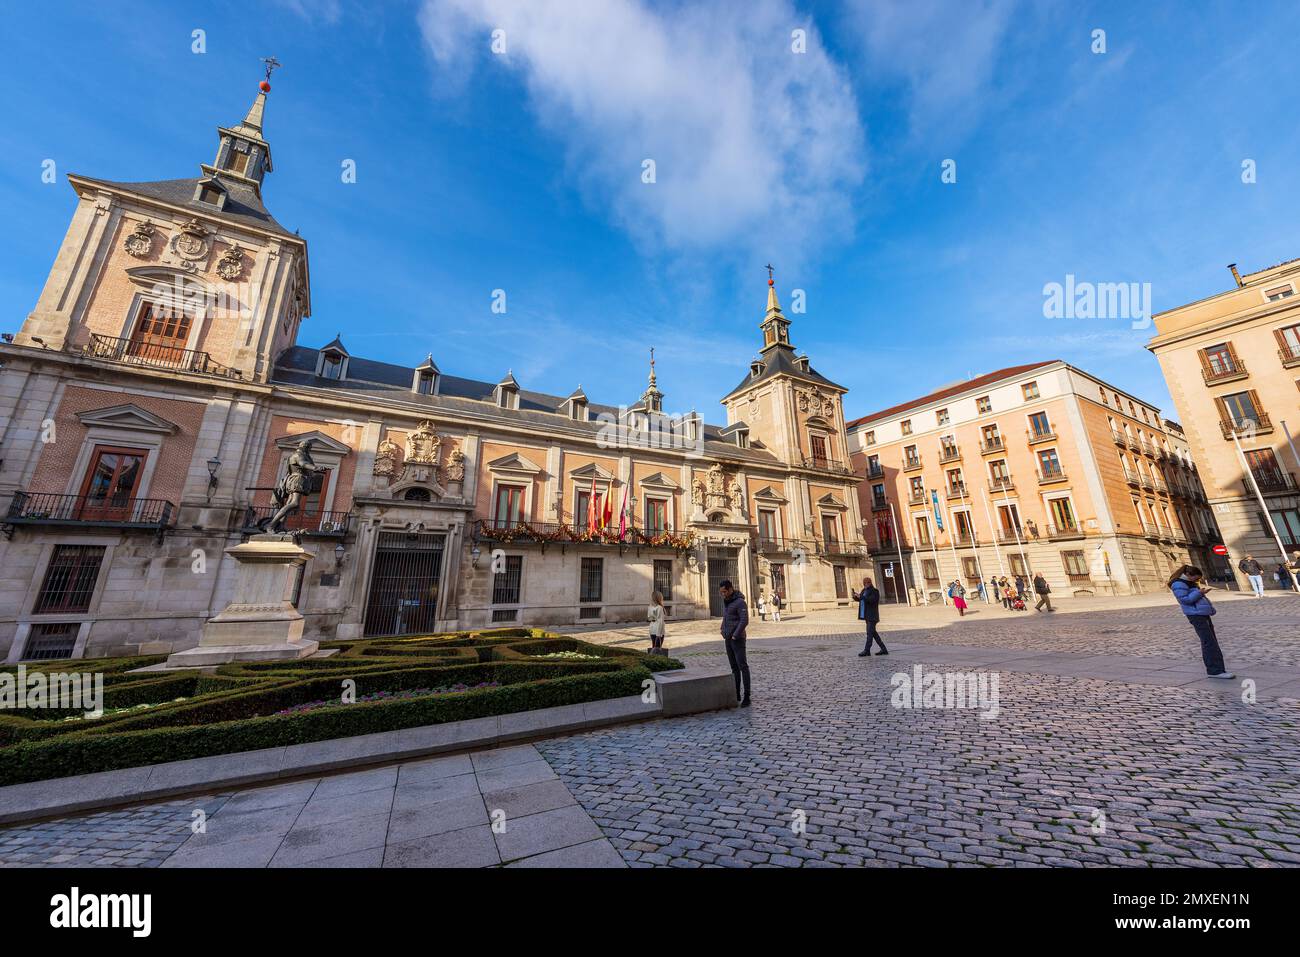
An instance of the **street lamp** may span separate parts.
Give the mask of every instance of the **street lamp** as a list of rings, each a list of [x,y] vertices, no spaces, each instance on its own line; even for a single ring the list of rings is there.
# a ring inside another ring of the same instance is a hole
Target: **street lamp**
[[[207,500],[210,504],[212,496],[218,485],[217,472],[221,464],[220,460],[215,456],[206,461],[209,477],[207,491]]]

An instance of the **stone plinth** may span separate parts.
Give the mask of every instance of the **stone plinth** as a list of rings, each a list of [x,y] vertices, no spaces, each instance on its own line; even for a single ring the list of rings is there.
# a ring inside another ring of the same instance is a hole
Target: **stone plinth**
[[[202,667],[237,661],[255,661],[297,659],[312,655],[319,648],[316,641],[302,638],[304,619],[292,602],[300,568],[313,556],[286,535],[263,534],[225,550],[238,564],[233,600],[219,613],[203,625],[199,646],[169,655],[167,668]]]

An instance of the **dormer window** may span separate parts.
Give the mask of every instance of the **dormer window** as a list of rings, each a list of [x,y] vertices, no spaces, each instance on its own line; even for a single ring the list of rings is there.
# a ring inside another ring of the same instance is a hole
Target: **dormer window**
[[[570,403],[570,417],[576,421],[588,421],[588,404],[584,401],[576,400]]]
[[[325,354],[322,358],[321,376],[330,379],[338,380],[343,377],[343,371],[344,357],[337,353],[331,352]]]
[[[248,143],[240,141],[232,145],[226,161],[225,168],[238,175],[246,175],[250,164],[251,156],[251,149]]]
[[[432,371],[426,370],[420,370],[416,376],[416,393],[424,395],[433,395],[436,383],[436,376]]]
[[[200,189],[198,198],[200,202],[215,206],[220,206],[224,195],[220,190],[210,184],[204,184]]]

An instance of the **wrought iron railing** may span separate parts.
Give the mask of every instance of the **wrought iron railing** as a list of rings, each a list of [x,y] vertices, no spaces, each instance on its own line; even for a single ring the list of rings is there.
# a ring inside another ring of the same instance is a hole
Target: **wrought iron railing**
[[[13,527],[19,525],[76,525],[104,527],[151,529],[161,533],[171,525],[175,506],[166,500],[122,497],[102,497],[39,492],[17,491],[13,496],[3,521],[7,533],[11,536]]]
[[[1239,436],[1249,436],[1271,431],[1273,427],[1270,418],[1266,413],[1258,412],[1255,418],[1235,418],[1231,420],[1221,420],[1220,425],[1224,439],[1231,439],[1234,433]]]
[[[473,526],[472,536],[475,541],[508,544],[569,545],[573,544],[592,545],[675,548],[681,550],[689,548],[694,544],[694,532],[669,529],[648,529],[630,526],[621,532],[616,525],[603,529],[590,530],[584,525],[577,526],[564,523],[550,523],[514,520],[476,519]]]
[[[243,378],[240,371],[216,362],[205,352],[123,338],[92,334],[89,343],[82,348],[83,354],[94,358],[177,371],[190,372],[236,379]]]
[[[314,537],[343,537],[348,533],[350,525],[350,511],[299,512],[288,516],[284,523],[286,530]],[[248,506],[245,511],[244,532],[252,532],[259,529],[259,522],[270,519],[277,510],[274,506]]]
[[[1248,373],[1245,363],[1240,358],[1234,358],[1222,364],[1222,368],[1204,367],[1202,371],[1205,384],[1211,385],[1247,377]]]

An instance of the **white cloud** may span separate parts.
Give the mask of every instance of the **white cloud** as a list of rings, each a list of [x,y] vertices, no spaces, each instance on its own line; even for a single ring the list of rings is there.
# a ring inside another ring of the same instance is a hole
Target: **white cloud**
[[[738,0],[652,10],[643,0],[603,0],[599,3],[562,0],[425,0],[419,21],[430,52],[441,69],[440,82],[457,83],[474,66],[518,71],[542,126],[563,144],[569,169],[592,204],[609,208],[616,221],[639,241],[681,252],[727,247],[793,258],[824,241],[846,237],[852,231],[851,192],[865,172],[865,145],[856,101],[843,68],[824,51],[812,22],[785,0]],[[490,35],[504,29],[507,55],[489,53]],[[794,29],[807,30],[807,53],[790,51]],[[642,183],[642,162],[655,160],[657,183]]]
[[[995,68],[1006,53],[1008,30],[1022,12],[1021,0],[878,0],[850,5],[845,21],[851,30],[859,32],[867,60],[866,71],[870,77],[904,82],[908,90],[910,115],[914,128],[921,131],[940,126],[948,134],[975,121],[982,100],[994,81]]]
[[[342,0],[277,0],[278,3],[300,18],[313,23],[319,22],[331,25],[337,23],[342,15]]]

